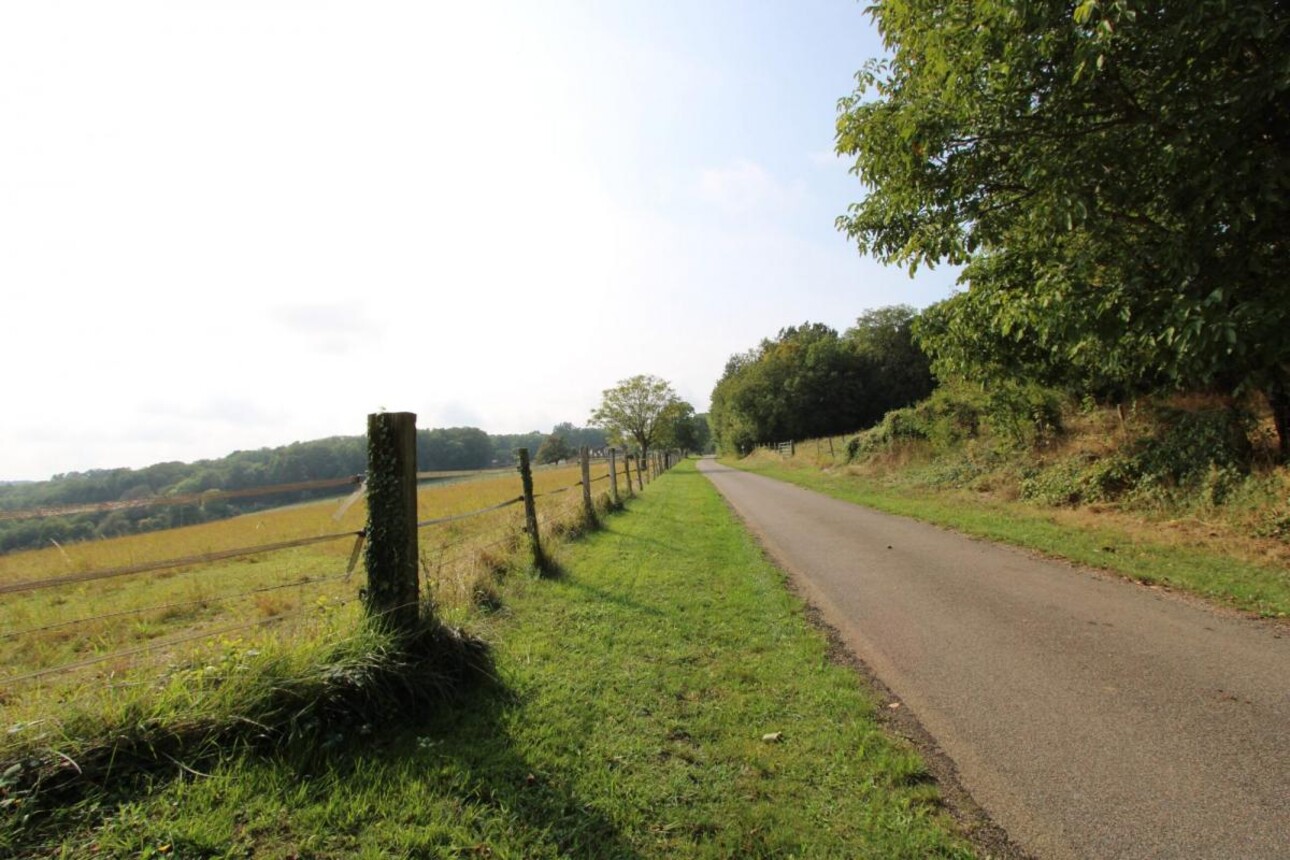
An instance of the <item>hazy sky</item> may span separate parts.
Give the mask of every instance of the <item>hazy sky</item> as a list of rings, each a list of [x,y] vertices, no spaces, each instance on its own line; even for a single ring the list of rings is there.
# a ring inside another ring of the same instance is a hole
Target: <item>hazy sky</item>
[[[269,0],[40,2],[0,6],[0,479],[40,479],[58,472],[191,459],[363,430],[369,411],[414,411],[421,427],[471,425],[493,432],[547,431],[559,420],[584,424],[602,390],[637,372],[662,376],[702,412],[727,358],[790,324],[819,320],[842,330],[866,309],[897,303],[923,306],[950,294],[954,273],[941,269],[915,279],[862,258],[832,224],[862,189],[832,152],[836,100],[851,90],[853,73],[881,48],[861,5],[849,0],[328,3]]]

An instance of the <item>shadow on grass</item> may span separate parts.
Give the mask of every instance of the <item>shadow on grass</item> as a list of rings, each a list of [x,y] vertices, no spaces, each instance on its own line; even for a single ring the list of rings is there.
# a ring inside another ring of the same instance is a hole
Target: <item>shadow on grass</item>
[[[119,737],[87,759],[75,778],[57,771],[23,789],[11,779],[0,787],[0,798],[19,800],[0,809],[0,856],[41,853],[67,833],[93,830],[126,806],[166,792],[175,782],[205,778],[203,771],[265,764],[357,793],[422,761],[428,776],[446,771],[443,788],[445,805],[477,806],[481,818],[502,826],[501,832],[519,834],[518,843],[554,844],[564,857],[636,857],[610,820],[579,799],[565,780],[529,761],[508,733],[514,709],[523,707],[519,698],[498,680],[487,645],[441,628],[426,633],[403,651],[363,665],[338,667],[324,688],[278,691],[288,700],[273,707],[293,713],[294,719],[271,725],[244,717],[233,718],[228,726],[185,727],[128,739]],[[394,798],[389,815],[402,809]]]
[[[516,843],[509,847],[520,854],[533,853],[539,845],[555,848],[560,856],[582,858],[634,858],[639,856],[611,819],[582,798],[564,774],[536,762],[521,750],[512,734],[512,726],[523,717],[523,703],[513,691],[496,681],[480,686],[451,707],[431,716],[410,731],[429,743],[427,770],[451,773],[453,783],[467,787],[458,800],[509,832]]]

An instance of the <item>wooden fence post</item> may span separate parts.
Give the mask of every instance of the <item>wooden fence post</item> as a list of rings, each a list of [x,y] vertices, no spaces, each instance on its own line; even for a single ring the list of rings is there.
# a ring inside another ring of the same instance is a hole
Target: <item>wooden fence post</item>
[[[410,634],[417,628],[419,619],[419,555],[418,551],[415,413],[377,413],[368,415],[367,430],[368,467],[367,476],[367,497],[368,513],[364,557],[369,580],[363,599],[368,615],[399,634]]]
[[[621,503],[619,495],[618,482],[618,478],[616,470],[616,448],[610,447],[608,452],[609,458],[609,470],[611,497],[613,506],[617,508]]]
[[[634,497],[635,493],[633,486],[631,471],[631,453],[625,448],[623,461],[626,490],[628,497]]]
[[[532,474],[529,458],[529,452],[527,448],[518,448],[518,454],[519,464],[518,468],[521,475],[525,512],[525,530],[529,536],[530,547],[535,567],[541,573],[545,573],[547,568],[546,561],[541,547],[534,495]]]
[[[594,526],[597,522],[592,495],[590,475],[590,453],[589,446],[580,446],[579,454],[584,512],[585,519],[588,525]]]
[[[642,455],[636,455],[635,459],[636,461],[636,474],[638,490],[643,491],[644,481],[642,470]]]

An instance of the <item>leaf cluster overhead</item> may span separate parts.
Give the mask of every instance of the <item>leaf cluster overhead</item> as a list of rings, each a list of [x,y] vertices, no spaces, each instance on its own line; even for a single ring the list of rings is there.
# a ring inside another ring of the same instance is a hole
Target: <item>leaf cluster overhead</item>
[[[863,252],[912,268],[946,262],[963,265],[967,291],[948,301],[923,337],[944,371],[1017,373],[1113,389],[1194,386],[1265,391],[1276,412],[1284,450],[1290,415],[1290,339],[1284,335],[1290,303],[1290,5],[1281,0],[1086,0],[1082,2],[881,0],[869,8],[890,54],[863,66],[855,92],[839,102],[837,150],[851,157],[868,194],[837,221]]]

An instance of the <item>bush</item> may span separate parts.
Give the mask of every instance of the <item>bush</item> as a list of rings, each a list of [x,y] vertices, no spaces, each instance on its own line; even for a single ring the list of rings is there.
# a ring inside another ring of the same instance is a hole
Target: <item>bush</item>
[[[1023,476],[1020,493],[1026,498],[1054,505],[1069,505],[1125,499],[1147,508],[1174,505],[1184,496],[1190,496],[1210,505],[1224,505],[1247,479],[1253,452],[1247,434],[1249,417],[1231,408],[1197,410],[1162,409],[1158,412],[1155,433],[1137,443],[1131,451],[1102,458],[1087,454],[1057,462]]]
[[[1253,455],[1249,434],[1252,422],[1248,414],[1232,408],[1203,409],[1197,411],[1163,408],[1157,412],[1158,430],[1143,446],[1138,455],[1144,473],[1156,476],[1172,485],[1194,487],[1202,483],[1211,468],[1231,470],[1239,475],[1248,474]]]
[[[1062,429],[1062,399],[1057,393],[1039,386],[1002,383],[988,391],[972,385],[954,384],[941,386],[927,399],[913,406],[888,412],[877,426],[859,435],[847,445],[851,458],[889,448],[900,441],[923,440],[930,442],[934,449],[943,452],[982,436],[982,426],[988,427],[997,447],[1015,449],[1048,441]]]
[[[1015,449],[1020,449],[1048,443],[1062,431],[1063,398],[1057,392],[1035,384],[1004,383],[993,387],[989,392],[986,409],[988,419],[997,443],[1005,442]]]

